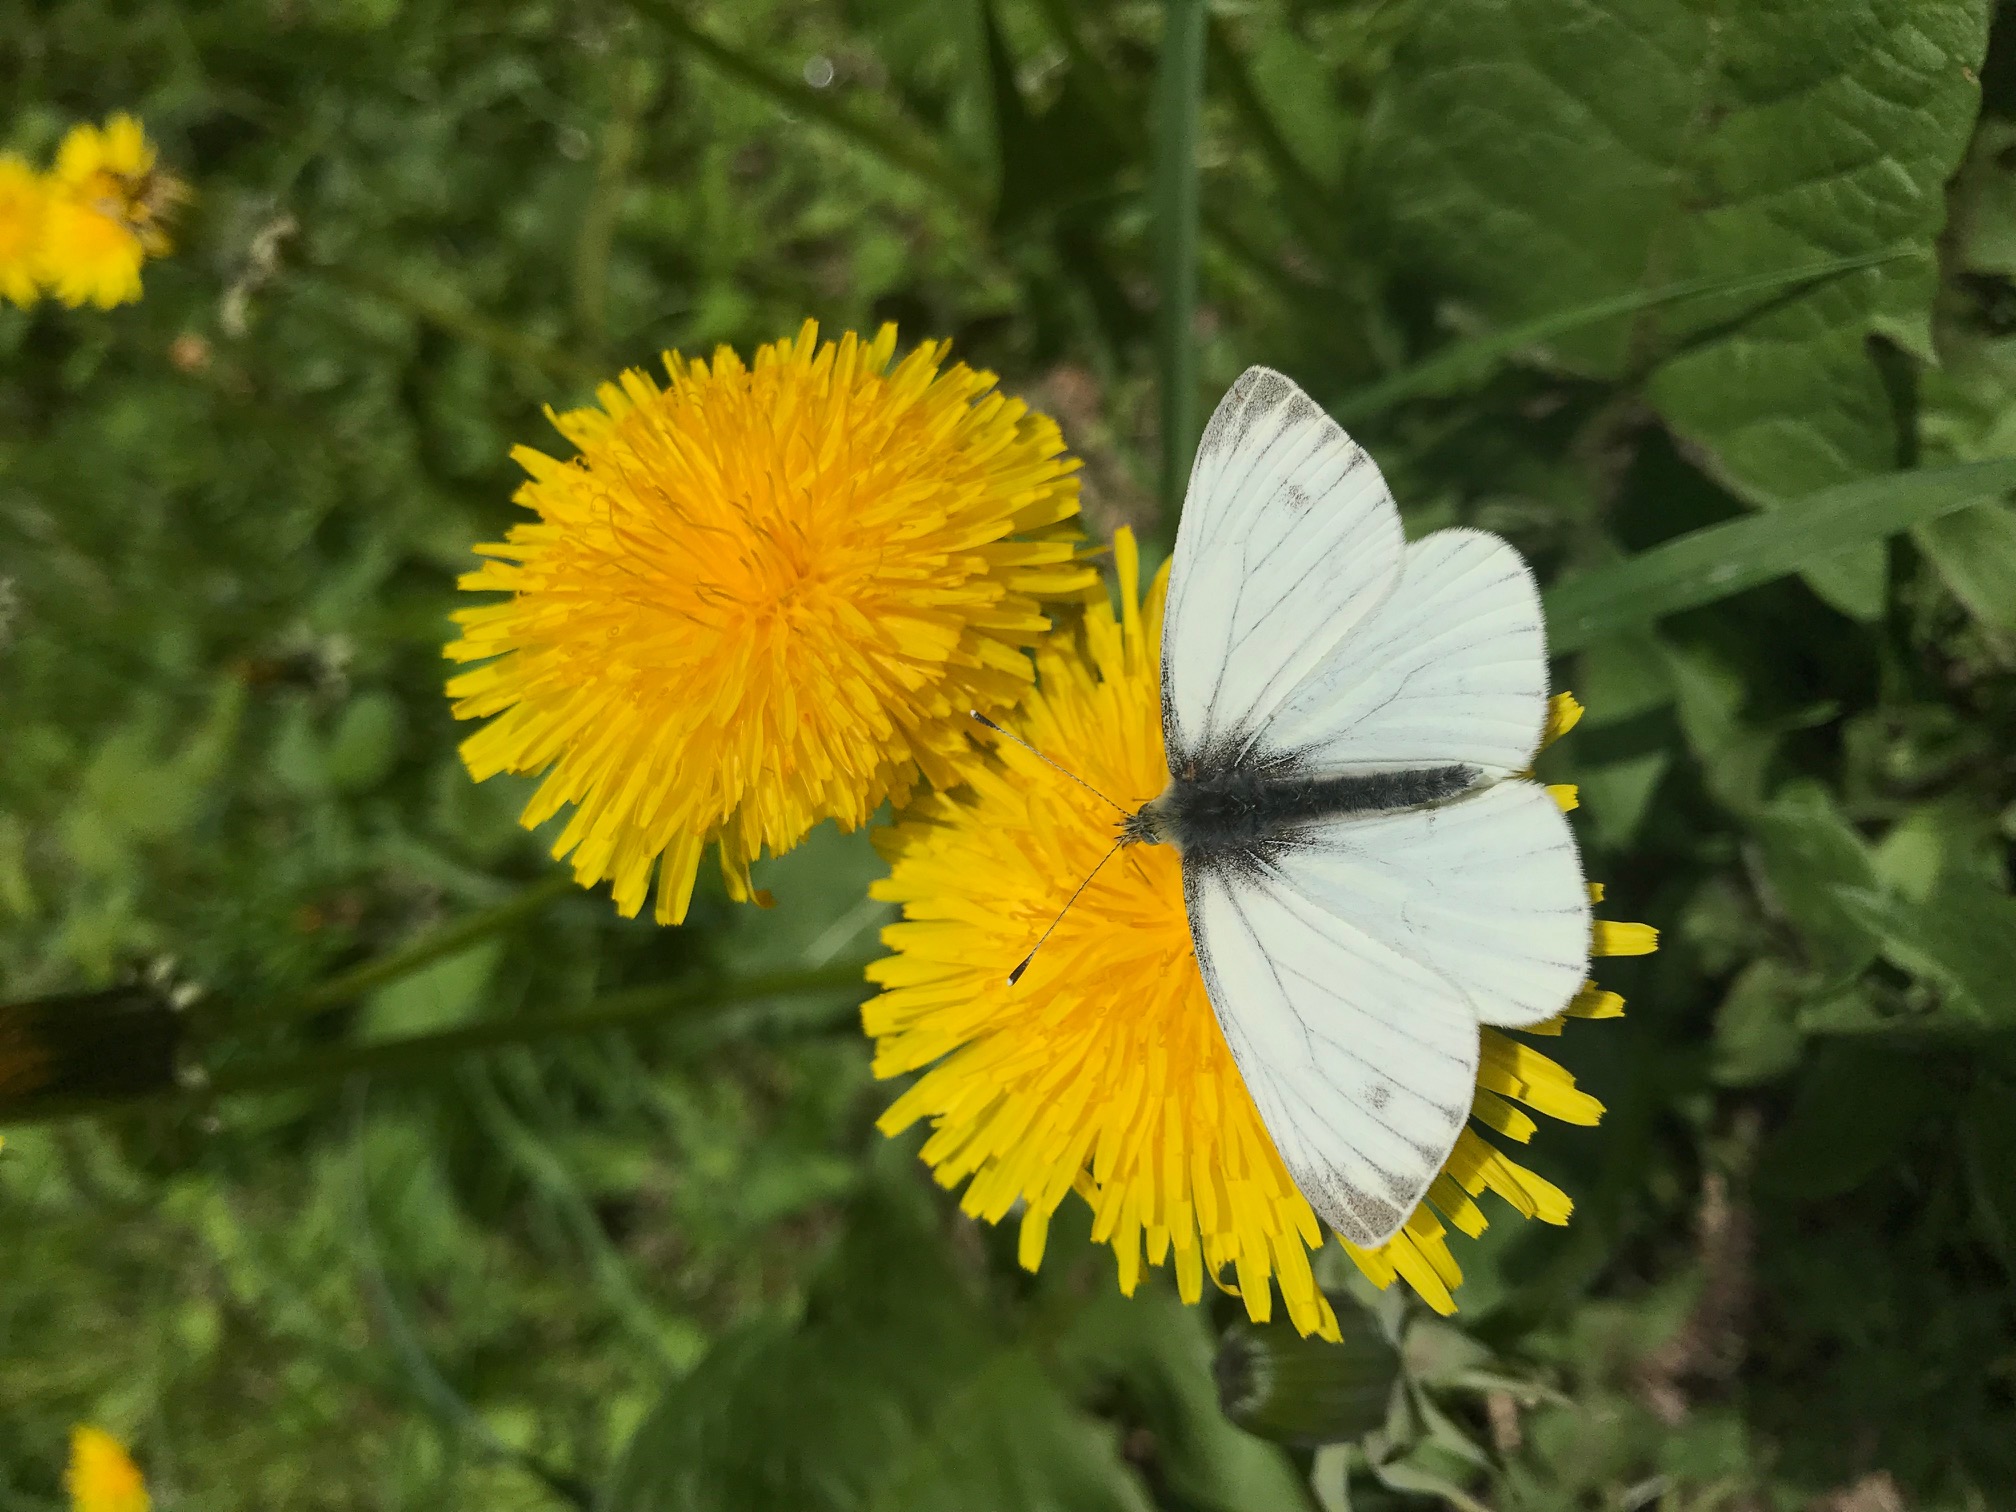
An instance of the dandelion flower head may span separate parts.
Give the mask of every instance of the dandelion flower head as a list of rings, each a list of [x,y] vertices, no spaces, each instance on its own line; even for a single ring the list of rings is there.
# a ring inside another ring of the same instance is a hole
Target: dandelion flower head
[[[41,176],[19,155],[0,153],[0,297],[26,308],[38,298],[47,192]]]
[[[72,1431],[70,1464],[65,1479],[74,1512],[150,1512],[152,1502],[139,1469],[118,1439],[99,1428],[81,1425]]]
[[[1208,1276],[1238,1293],[1254,1320],[1268,1319],[1275,1285],[1300,1331],[1336,1338],[1338,1324],[1310,1266],[1324,1234],[1273,1145],[1216,1024],[1188,933],[1178,855],[1168,846],[1129,846],[1099,870],[1014,988],[1005,977],[1110,845],[1114,817],[1097,798],[1005,741],[996,763],[972,773],[969,794],[931,796],[880,839],[892,869],[875,893],[903,905],[904,917],[883,934],[891,953],[868,970],[883,991],[863,1007],[880,1077],[922,1072],[879,1123],[891,1136],[921,1119],[932,1126],[921,1155],[971,1215],[998,1222],[1020,1208],[1020,1260],[1032,1270],[1041,1263],[1051,1216],[1074,1190],[1093,1208],[1093,1237],[1116,1252],[1120,1288],[1131,1294],[1148,1265],[1173,1264],[1180,1295],[1195,1303]],[[1167,568],[1141,602],[1135,544],[1124,530],[1115,541],[1121,612],[1096,605],[1079,634],[1058,633],[1038,652],[1039,684],[1013,718],[1017,733],[1120,803],[1139,806],[1166,787],[1158,655]],[[1452,1312],[1460,1271],[1446,1241],[1445,1222],[1474,1237],[1488,1222],[1476,1198],[1489,1189],[1525,1216],[1563,1224],[1572,1206],[1561,1190],[1506,1157],[1481,1131],[1524,1142],[1537,1127],[1522,1105],[1574,1123],[1595,1124],[1603,1108],[1525,1038],[1485,1028],[1472,1119],[1423,1202],[1391,1241],[1371,1252],[1338,1241],[1380,1287],[1400,1276],[1437,1310]],[[1601,924],[1592,943],[1596,953],[1636,953],[1653,947],[1644,926]],[[1587,986],[1563,1016],[1616,1017],[1622,999]],[[1580,708],[1564,696],[1553,707],[1550,735],[1571,725]],[[1527,1033],[1559,1034],[1562,1016]]]
[[[789,848],[822,818],[858,827],[887,799],[902,804],[920,782],[952,783],[972,758],[970,709],[1001,711],[1017,702],[1034,677],[1028,651],[1049,628],[1043,604],[1096,591],[1098,575],[1078,561],[1069,523],[1078,511],[1077,469],[1054,422],[996,391],[993,375],[945,363],[946,343],[927,343],[895,363],[895,329],[822,343],[810,321],[795,339],[761,347],[749,365],[724,347],[709,362],[668,355],[666,387],[633,370],[598,392],[599,406],[553,417],[578,456],[562,462],[525,447],[513,454],[530,476],[516,498],[538,518],[514,527],[461,586],[508,597],[455,615],[464,633],[446,651],[455,661],[486,661],[448,683],[457,716],[492,720],[462,746],[471,774],[544,773],[522,821],[529,827],[574,806],[555,848],[585,886],[609,878],[620,911],[635,915],[656,879],[656,918],[683,920],[704,846],[715,844],[729,895],[751,898],[750,861]]]
[[[56,298],[73,307],[89,303],[105,309],[140,298],[140,269],[147,258],[160,256],[172,249],[165,227],[166,216],[186,195],[184,185],[156,167],[156,152],[136,118],[123,113],[112,116],[103,127],[87,123],[73,128],[60,145],[52,174],[42,238],[41,278]]]

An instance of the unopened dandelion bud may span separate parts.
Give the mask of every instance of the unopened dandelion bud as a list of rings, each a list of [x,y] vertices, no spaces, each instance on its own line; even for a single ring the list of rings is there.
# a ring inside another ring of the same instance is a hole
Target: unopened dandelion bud
[[[23,1113],[49,1103],[117,1102],[167,1091],[179,1086],[178,1055],[183,1033],[183,1017],[169,994],[151,985],[133,985],[92,992],[51,996],[0,1006],[0,1112]]]
[[[1234,1323],[1222,1336],[1213,1366],[1221,1407],[1228,1419],[1257,1436],[1301,1448],[1354,1440],[1384,1425],[1400,1364],[1398,1355],[1361,1311],[1340,1295],[1330,1298],[1342,1329],[1339,1342],[1303,1335],[1287,1324]]]

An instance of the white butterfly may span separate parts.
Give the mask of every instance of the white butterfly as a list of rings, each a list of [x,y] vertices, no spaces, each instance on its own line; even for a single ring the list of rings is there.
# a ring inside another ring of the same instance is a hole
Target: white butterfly
[[[1288,378],[1253,367],[1228,391],[1200,440],[1176,543],[1162,639],[1162,714],[1172,785],[1126,823],[1123,839],[1179,847],[1191,935],[1217,1020],[1266,1126],[1302,1193],[1337,1231],[1364,1248],[1389,1240],[1426,1193],[1468,1119],[1479,1068],[1480,1025],[1527,1026],[1555,1015],[1584,983],[1591,913],[1575,844],[1561,809],[1526,773],[1543,734],[1548,686],[1542,609],[1531,573],[1511,545],[1480,530],[1443,529],[1409,545],[1380,471],[1356,443]]]

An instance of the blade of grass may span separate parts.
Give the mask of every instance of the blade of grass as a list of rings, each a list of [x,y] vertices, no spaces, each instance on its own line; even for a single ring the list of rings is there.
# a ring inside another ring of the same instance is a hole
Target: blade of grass
[[[1617,563],[1586,572],[1555,586],[1544,596],[1552,654],[1580,650],[1604,637],[1645,626],[1661,617],[1714,602],[1790,574],[1830,554],[1880,540],[1946,514],[2004,494],[2016,486],[2016,458],[1887,475],[1830,488],[1745,517],[1693,531]]]
[[[1755,293],[1775,296],[1803,285],[1817,286],[1862,269],[1923,254],[1914,249],[1894,249],[1810,263],[1765,274],[1692,279],[1650,290],[1640,290],[1542,316],[1457,343],[1413,366],[1345,397],[1333,412],[1342,423],[1358,423],[1382,413],[1411,398],[1435,392],[1514,353],[1590,325],[1672,303],[1712,297]]]
[[[627,0],[631,10],[678,43],[732,79],[768,97],[792,113],[819,124],[892,165],[923,179],[971,209],[984,209],[987,189],[977,176],[964,171],[930,147],[844,106],[836,96],[820,91],[723,42],[691,23],[673,0]]]
[[[1204,69],[1205,12],[1203,0],[1165,0],[1163,41],[1159,69],[1152,195],[1159,308],[1159,371],[1161,391],[1161,491],[1165,506],[1173,512],[1181,500],[1196,439],[1195,411],[1198,378],[1195,327],[1198,286],[1199,177],[1197,156]]]

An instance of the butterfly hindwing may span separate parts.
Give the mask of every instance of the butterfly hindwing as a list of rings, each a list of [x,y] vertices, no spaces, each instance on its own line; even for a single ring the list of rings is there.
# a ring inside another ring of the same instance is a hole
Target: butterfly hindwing
[[[1249,735],[1350,629],[1384,600],[1398,579],[1403,539],[1398,513],[1375,463],[1289,379],[1262,367],[1245,372],[1222,400],[1200,440],[1177,537],[1163,632],[1164,735],[1173,765]]]
[[[1199,865],[1185,870],[1186,901],[1199,962],[1220,1027],[1263,1123],[1301,1192],[1333,1228],[1364,1248],[1376,1247],[1396,1231],[1430,1184],[1467,1118],[1477,1069],[1479,1034],[1475,1015],[1459,991],[1413,959],[1314,905],[1280,876]]]
[[[1209,998],[1256,1107],[1300,1188],[1327,1221],[1362,1248],[1384,1243],[1420,1201],[1460,1135],[1476,1085],[1479,1023],[1518,1026],[1549,1018],[1578,990],[1586,970],[1590,907],[1566,819],[1543,788],[1508,780],[1439,806],[1314,822],[1243,854],[1185,858],[1186,903]]]

